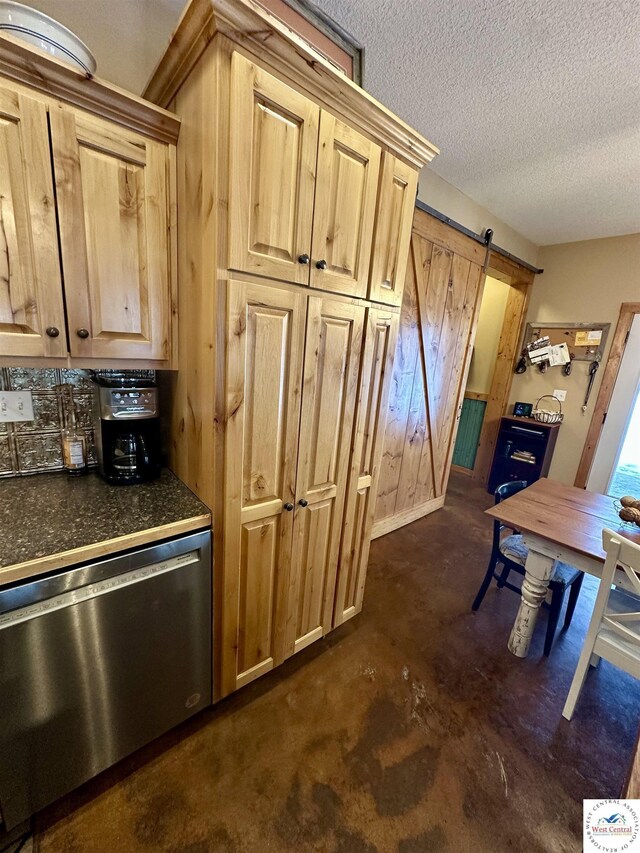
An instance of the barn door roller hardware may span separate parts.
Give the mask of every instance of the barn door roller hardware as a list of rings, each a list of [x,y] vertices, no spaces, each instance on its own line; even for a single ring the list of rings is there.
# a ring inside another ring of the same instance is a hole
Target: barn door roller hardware
[[[486,238],[487,233],[491,231],[491,241],[493,238],[493,229],[489,228],[485,230],[484,235],[478,234],[469,229],[430,206],[420,200],[416,199],[416,207],[479,243],[486,245],[490,245],[492,251],[510,260],[528,270],[536,274],[541,274],[545,271],[534,266],[492,243],[488,244]]]

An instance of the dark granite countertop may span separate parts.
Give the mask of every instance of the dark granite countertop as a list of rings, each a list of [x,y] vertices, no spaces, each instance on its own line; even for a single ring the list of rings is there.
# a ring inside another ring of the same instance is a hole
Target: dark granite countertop
[[[0,479],[0,584],[128,548],[205,527],[210,526],[210,511],[180,480],[166,469],[158,479],[145,484],[129,486],[112,486],[104,482],[95,471],[78,478],[71,478],[65,473],[40,474],[26,477]]]

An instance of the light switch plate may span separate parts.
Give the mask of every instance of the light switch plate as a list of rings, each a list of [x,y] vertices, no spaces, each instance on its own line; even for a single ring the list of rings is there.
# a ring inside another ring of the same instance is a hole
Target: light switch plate
[[[31,391],[0,391],[0,422],[17,422],[34,421],[32,395]]]
[[[557,397],[557,399],[563,402],[566,400],[567,392],[566,390],[562,390],[556,389],[553,391],[553,395]]]

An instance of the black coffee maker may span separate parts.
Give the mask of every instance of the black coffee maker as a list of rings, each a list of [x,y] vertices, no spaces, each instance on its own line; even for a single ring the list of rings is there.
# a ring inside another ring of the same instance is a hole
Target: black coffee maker
[[[95,374],[93,378],[96,384],[94,399],[94,421],[95,439],[100,473],[106,481],[113,484],[124,485],[146,482],[159,476],[161,468],[160,421],[158,412],[157,389],[153,380],[115,372],[108,375]]]

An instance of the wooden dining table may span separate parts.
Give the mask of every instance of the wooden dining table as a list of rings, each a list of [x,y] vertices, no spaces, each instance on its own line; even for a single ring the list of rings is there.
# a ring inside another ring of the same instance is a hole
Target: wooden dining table
[[[612,497],[565,485],[554,480],[543,478],[486,511],[488,515],[519,531],[528,549],[519,610],[509,640],[508,648],[515,656],[523,658],[527,656],[540,607],[546,596],[555,561],[559,561],[573,566],[596,577],[600,577],[605,559],[602,540],[602,530],[607,527],[640,545],[640,527],[623,524],[617,514]]]

